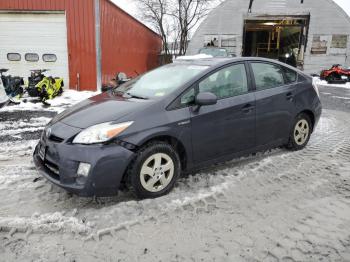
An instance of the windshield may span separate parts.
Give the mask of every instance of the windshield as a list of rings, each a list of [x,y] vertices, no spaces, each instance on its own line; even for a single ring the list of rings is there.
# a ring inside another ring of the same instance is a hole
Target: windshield
[[[127,95],[132,97],[144,99],[157,97],[161,97],[165,96],[169,94],[173,91],[180,87],[192,78],[197,75],[201,72],[208,68],[208,66],[175,64],[171,64],[159,68],[149,72],[119,87],[114,91],[121,92]]]
[[[226,49],[214,48],[204,48],[200,50],[199,53],[202,54],[210,55],[214,57],[226,57],[228,56],[227,51]]]

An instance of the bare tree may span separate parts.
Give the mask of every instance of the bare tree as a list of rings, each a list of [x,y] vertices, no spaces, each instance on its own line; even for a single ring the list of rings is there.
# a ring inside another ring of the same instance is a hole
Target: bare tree
[[[171,13],[171,14],[175,19],[178,25],[179,31],[179,55],[183,55],[186,53],[191,30],[205,17],[207,16],[212,7],[211,5],[214,0],[175,0],[176,3]]]
[[[170,53],[168,46],[168,41],[171,28],[171,24],[169,22],[168,12],[170,5],[171,0],[135,0],[141,12],[142,19],[153,27],[160,35],[162,39],[163,43],[163,48],[164,54],[169,55]]]
[[[165,55],[169,55],[173,54],[169,48],[169,43],[173,41],[173,46],[178,50],[178,55],[183,55],[186,53],[191,30],[207,15],[215,2],[220,2],[223,0],[135,0],[139,8],[141,15],[141,19],[143,20],[155,29],[161,35],[163,43],[163,50]]]

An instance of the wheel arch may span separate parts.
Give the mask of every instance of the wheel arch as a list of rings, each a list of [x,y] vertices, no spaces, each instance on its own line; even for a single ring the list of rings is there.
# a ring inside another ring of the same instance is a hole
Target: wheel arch
[[[169,135],[157,135],[149,138],[142,142],[142,144],[138,147],[141,148],[148,144],[156,142],[164,142],[170,145],[175,149],[179,156],[181,162],[181,166],[182,170],[185,170],[187,166],[188,160],[188,153],[185,146],[184,145],[180,140],[173,136]]]
[[[300,114],[297,115],[304,114],[305,114],[310,118],[312,126],[311,128],[313,133],[314,129],[315,123],[316,120],[315,119],[315,114],[311,111],[313,110],[306,109],[304,110],[298,113]]]
[[[181,171],[184,171],[187,167],[187,166],[189,159],[189,152],[187,152],[186,148],[184,145],[184,143],[175,137],[167,134],[159,134],[151,137],[149,137],[145,139],[137,145],[137,147],[136,151],[137,151],[149,144],[157,142],[161,142],[166,143],[172,146],[178,154],[180,159],[181,165]],[[121,180],[122,189],[127,183],[128,176],[127,171],[131,164],[135,161],[131,160],[126,171],[123,175],[123,176]]]

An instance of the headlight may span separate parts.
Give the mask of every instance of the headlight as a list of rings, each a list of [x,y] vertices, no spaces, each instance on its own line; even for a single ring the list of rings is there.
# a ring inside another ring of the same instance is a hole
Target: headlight
[[[74,144],[89,144],[102,143],[107,141],[117,136],[125,130],[131,125],[133,124],[132,120],[131,122],[127,122],[123,123],[115,124],[112,122],[104,123],[92,126],[84,130],[77,135],[73,141]]]

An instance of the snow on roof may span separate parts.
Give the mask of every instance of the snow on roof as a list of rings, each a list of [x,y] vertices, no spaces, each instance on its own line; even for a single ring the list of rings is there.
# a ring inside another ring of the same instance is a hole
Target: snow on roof
[[[191,60],[206,59],[213,58],[213,56],[204,54],[196,54],[198,55],[186,56],[181,56],[176,58],[176,60]]]

